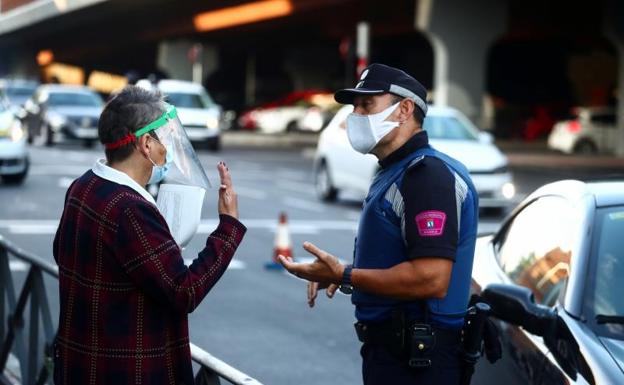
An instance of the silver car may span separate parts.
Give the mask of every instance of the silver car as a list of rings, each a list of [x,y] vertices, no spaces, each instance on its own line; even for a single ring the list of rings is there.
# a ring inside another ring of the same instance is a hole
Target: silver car
[[[584,182],[569,180],[545,185],[526,198],[504,222],[496,233],[478,238],[473,269],[473,290],[482,294],[492,307],[494,315],[498,318],[504,359],[492,365],[483,360],[473,382],[481,384],[624,384],[624,251],[624,181]]]
[[[88,87],[80,86],[54,85],[42,85],[35,92],[32,98],[26,102],[24,108],[26,113],[23,119],[31,142],[37,138],[47,146],[68,140],[78,140],[88,147],[92,146],[98,139],[98,121],[104,105],[102,98],[95,92]]]

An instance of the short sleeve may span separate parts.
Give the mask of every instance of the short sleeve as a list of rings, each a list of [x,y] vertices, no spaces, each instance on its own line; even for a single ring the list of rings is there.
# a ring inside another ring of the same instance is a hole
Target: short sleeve
[[[433,157],[426,157],[406,171],[400,189],[404,204],[405,239],[407,246],[407,254],[409,259],[428,257],[440,257],[455,260],[456,253],[459,236],[458,219],[460,207],[456,195],[456,174],[449,169],[443,161]]]

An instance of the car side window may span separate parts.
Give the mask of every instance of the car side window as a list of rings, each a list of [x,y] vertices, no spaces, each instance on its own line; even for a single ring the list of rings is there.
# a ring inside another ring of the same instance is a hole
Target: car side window
[[[574,210],[565,199],[557,197],[543,197],[533,202],[526,207],[515,217],[498,245],[498,259],[500,267],[514,283],[530,288],[534,294],[536,302],[548,306],[553,306],[565,286],[569,273],[569,266],[572,253],[572,244],[575,238],[575,230],[578,225]]]
[[[616,123],[616,114],[614,113],[602,113],[598,114],[593,114],[591,118],[591,122],[595,124],[611,125],[615,125]]]

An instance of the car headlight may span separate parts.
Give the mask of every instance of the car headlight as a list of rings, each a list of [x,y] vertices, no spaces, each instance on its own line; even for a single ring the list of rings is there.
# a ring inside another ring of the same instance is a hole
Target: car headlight
[[[63,116],[59,114],[54,113],[50,113],[47,115],[47,119],[50,124],[53,128],[58,129],[67,123],[67,119]]]
[[[508,199],[512,199],[515,195],[516,191],[514,183],[508,182],[502,185],[501,191],[504,198]]]
[[[206,123],[206,127],[210,129],[214,129],[218,128],[219,122],[217,118],[211,117],[213,118],[209,118]]]
[[[22,127],[21,123],[19,120],[15,119],[11,127],[10,134],[11,139],[13,142],[17,142],[21,140],[24,136],[24,131]]]

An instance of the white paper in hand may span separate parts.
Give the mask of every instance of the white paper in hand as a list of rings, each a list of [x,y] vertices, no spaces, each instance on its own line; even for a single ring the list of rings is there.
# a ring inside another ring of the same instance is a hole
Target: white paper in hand
[[[201,211],[206,190],[202,188],[195,186],[172,184],[161,184],[158,195],[157,204],[159,210],[165,219],[172,235],[175,240],[180,247],[184,247],[190,241],[197,231],[201,217]]]

